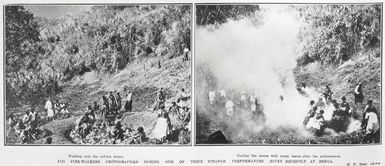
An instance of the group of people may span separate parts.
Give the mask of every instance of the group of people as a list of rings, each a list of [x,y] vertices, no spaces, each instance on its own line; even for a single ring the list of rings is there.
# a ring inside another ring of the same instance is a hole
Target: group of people
[[[326,85],[325,90],[321,97],[317,101],[311,100],[309,105],[310,109],[305,116],[303,123],[306,129],[312,131],[315,135],[320,136],[323,134],[326,127],[332,129],[338,133],[342,132],[346,132],[350,124],[351,117],[353,117],[355,113],[346,100],[345,96],[342,97],[340,103],[333,99],[333,93],[328,85]],[[362,119],[361,124],[362,131],[369,135],[376,133],[379,129],[379,123],[378,114],[375,107],[373,105],[373,101],[369,98],[363,111]],[[357,107],[359,103],[363,104],[364,95],[362,89],[362,82],[357,85],[357,86],[354,90],[354,102]],[[333,111],[332,116],[330,121],[326,121],[323,114],[329,105]]]
[[[89,105],[87,109],[88,109],[88,111],[92,110],[98,113],[103,117],[107,118],[112,117],[122,112],[130,112],[132,111],[132,107],[133,99],[132,93],[129,88],[124,88],[123,93],[123,98],[120,93],[120,92],[115,93],[115,96],[111,90],[108,94],[109,95],[103,95],[101,98],[101,105],[100,103],[99,105],[97,101],[94,101],[93,106]]]
[[[264,123],[266,119],[264,114],[262,105],[259,103],[257,97],[253,95],[243,92],[238,95],[240,95],[239,100],[236,100],[235,94],[232,96],[228,95],[224,89],[220,90],[216,90],[212,89],[214,90],[209,91],[208,95],[209,103],[212,106],[217,106],[224,107],[226,111],[226,113],[225,113],[228,117],[232,117],[235,116],[237,110],[247,110],[251,111],[251,113],[257,117],[258,117],[257,121],[258,120]]]
[[[38,132],[38,126],[41,121],[40,122],[40,117],[38,113],[32,108],[29,109],[29,110],[25,112],[21,119],[16,117],[12,114],[9,116],[8,123],[11,129],[19,136],[21,145],[22,144],[26,144],[30,143],[36,139]]]
[[[169,115],[173,114],[173,115],[177,116],[182,123],[183,124],[181,128],[180,132],[187,133],[191,131],[191,119],[190,121],[191,114],[191,110],[189,106],[189,102],[190,96],[186,92],[183,87],[177,97],[176,101],[172,101],[170,106],[167,110],[165,106],[166,98],[166,93],[162,87],[156,94],[155,105],[154,103],[153,112],[157,110],[158,118],[154,126],[153,133],[154,138],[159,140],[162,142],[167,142],[175,129],[171,123]],[[178,140],[180,141],[184,142],[186,141]]]
[[[47,121],[50,121],[55,119],[66,118],[70,117],[70,113],[67,104],[63,102],[61,103],[57,100],[53,100],[50,96],[43,107],[46,109],[46,117],[40,116],[38,112],[32,107],[28,108],[22,116],[17,116],[13,114],[9,115],[8,124],[13,132],[8,133],[15,133],[19,139],[21,144],[29,144],[36,140],[40,132],[39,127],[40,126]],[[53,141],[47,141],[48,144]]]
[[[68,104],[65,102],[59,102],[59,100],[54,100],[50,97],[49,97],[45,104],[45,108],[47,113],[47,119],[48,121],[56,119],[65,118],[66,118],[70,117],[70,113],[68,108]]]
[[[118,117],[115,121],[106,121],[102,122],[98,121],[96,122],[92,113],[88,113],[88,114],[82,117],[75,128],[76,129],[71,131],[70,136],[75,143],[84,144],[140,144],[147,140],[146,134],[143,127],[137,127],[136,131],[122,124],[122,117]]]
[[[73,130],[71,134],[74,140],[78,140],[79,137],[80,142],[86,142],[90,143],[89,141],[85,141],[87,136],[91,134],[97,132],[93,130],[99,130],[101,126],[103,128],[107,128],[112,126],[117,127],[120,129],[119,124],[121,123],[116,123],[116,118],[120,113],[127,112],[132,112],[132,92],[126,86],[123,91],[123,98],[120,94],[120,92],[116,92],[115,94],[111,91],[106,95],[101,96],[100,102],[94,101],[92,105],[88,105],[83,113],[82,117],[76,122],[75,130]],[[102,121],[102,123],[95,123],[98,121]]]
[[[180,92],[177,96],[177,97],[176,101],[172,101],[171,104],[171,105],[168,110],[165,109],[166,95],[166,93],[163,88],[160,88],[159,91],[156,92],[156,97],[154,105],[152,110],[155,111],[157,111],[159,117],[163,116],[164,113],[174,113],[180,117],[181,119],[185,118],[188,112],[190,112],[189,103],[190,96],[187,94],[184,88],[181,88]]]
[[[353,89],[354,97],[354,103],[356,107],[351,107],[345,96],[341,97],[340,101],[338,101],[334,98],[334,94],[329,85],[326,85],[323,91],[317,101],[311,100],[309,104],[309,110],[305,116],[303,122],[304,127],[313,133],[317,136],[323,135],[326,127],[332,129],[337,133],[346,132],[350,124],[351,119],[357,116],[357,111],[353,111],[353,108],[360,108],[357,104],[364,104],[363,83],[361,82]],[[218,106],[227,110],[223,113],[228,117],[237,116],[235,110],[251,110],[252,113],[258,117],[263,117],[255,120],[258,121],[265,122],[266,118],[263,111],[263,106],[258,103],[258,99],[253,95],[249,95],[246,93],[231,93],[231,96],[227,94],[225,90],[217,90],[213,89],[208,92],[208,104],[214,107]],[[373,100],[368,99],[363,110],[361,126],[362,130],[368,135],[375,133],[379,130],[379,122],[378,113],[373,105]],[[306,86],[303,82],[298,89],[301,94],[308,96],[306,93]],[[329,110],[333,111],[330,120],[326,121],[324,116],[325,110],[329,111]],[[279,96],[279,100],[283,103],[283,96]]]
[[[84,144],[140,144],[147,143],[149,139],[146,134],[143,127],[138,127],[136,131],[126,126],[122,122],[125,116],[130,116],[127,114],[120,114],[123,113],[132,111],[132,94],[129,89],[125,88],[123,93],[124,97],[122,98],[119,92],[114,95],[111,91],[107,96],[102,96],[102,101],[100,105],[95,101],[93,105],[88,106],[82,117],[78,120],[75,128],[70,135],[74,142]],[[185,132],[190,130],[187,124],[190,124],[190,110],[187,104],[189,97],[183,88],[178,96],[176,102],[172,102],[172,105],[167,110],[165,109],[166,95],[164,88],[160,88],[156,93],[156,97],[153,112],[156,110],[158,115],[156,122],[152,130],[152,135],[151,139],[160,141],[161,142],[166,142],[176,129],[171,123],[169,116],[171,114],[178,116],[178,118],[186,124],[179,132]]]

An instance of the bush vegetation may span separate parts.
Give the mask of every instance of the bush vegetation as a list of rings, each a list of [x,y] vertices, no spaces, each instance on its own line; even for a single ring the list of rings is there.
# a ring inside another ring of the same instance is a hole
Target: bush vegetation
[[[33,104],[40,98],[58,93],[62,84],[76,76],[89,71],[95,71],[101,74],[114,73],[124,68],[137,58],[148,56],[165,56],[172,58],[182,55],[184,47],[190,48],[191,7],[187,5],[140,5],[136,6],[94,6],[89,10],[78,16],[67,15],[56,19],[48,19],[34,16],[22,6],[5,6],[6,32],[6,101],[7,107],[13,107],[19,104]]]
[[[377,4],[332,5],[316,5],[294,6],[292,7],[293,11],[296,11],[298,18],[305,23],[300,33],[300,38],[302,42],[303,48],[302,47],[303,55],[298,60],[298,65],[305,65],[312,62],[318,62],[324,65],[339,65],[348,60],[361,51],[366,51],[369,49],[374,49],[378,52],[376,56],[380,56],[381,25],[380,21],[381,11],[381,5]]]

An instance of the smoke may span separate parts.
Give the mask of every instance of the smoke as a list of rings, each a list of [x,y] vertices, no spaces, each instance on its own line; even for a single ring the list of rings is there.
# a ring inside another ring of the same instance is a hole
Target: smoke
[[[256,18],[247,18],[235,21],[231,20],[224,24],[207,27],[198,27],[196,30],[196,65],[209,70],[198,70],[198,76],[202,72],[208,72],[208,79],[205,77],[200,77],[207,82],[200,85],[204,88],[199,93],[210,91],[214,89],[204,89],[215,87],[217,91],[223,89],[227,91],[227,98],[238,104],[241,94],[245,92],[249,95],[255,96],[263,107],[263,111],[266,116],[266,121],[265,126],[261,125],[249,109],[236,108],[239,104],[234,107],[237,112],[235,117],[212,117],[212,121],[219,125],[212,128],[217,128],[221,124],[225,124],[223,129],[226,135],[234,139],[247,140],[271,129],[275,131],[283,131],[279,137],[283,137],[293,135],[304,138],[312,137],[315,135],[304,129],[303,122],[306,115],[311,108],[309,104],[310,100],[317,101],[322,98],[319,87],[307,87],[302,89],[304,95],[298,92],[293,71],[297,65],[296,60],[302,54],[300,51],[303,46],[300,42],[298,36],[300,29],[303,25],[292,15],[286,10],[278,10],[271,5],[266,5],[263,15],[262,20],[255,21]],[[328,122],[332,121],[333,112],[335,109],[331,103],[322,108],[324,111],[324,119]],[[351,133],[360,129],[360,123],[358,120],[350,119],[350,125],[345,133]],[[338,136],[341,133],[335,133],[333,129],[325,128],[324,135]],[[211,111],[220,109],[203,109],[198,110],[207,115],[213,114]],[[205,98],[198,98],[198,103],[202,103]],[[279,99],[282,95],[283,100]],[[288,132],[295,131],[295,133]]]
[[[296,66],[296,58],[300,55],[297,50],[299,46],[298,35],[301,25],[295,17],[283,11],[270,9],[265,11],[261,26],[256,24],[252,19],[244,19],[236,21],[229,21],[213,30],[203,27],[196,30],[196,63],[199,65],[208,65],[220,85],[225,89],[252,90],[264,107],[264,112],[267,118],[266,125],[273,127],[285,125],[296,126],[301,126],[304,117],[309,109],[308,107],[309,99],[299,94],[296,89],[296,84],[294,79],[293,70]],[[281,94],[285,98],[282,102],[278,99]]]

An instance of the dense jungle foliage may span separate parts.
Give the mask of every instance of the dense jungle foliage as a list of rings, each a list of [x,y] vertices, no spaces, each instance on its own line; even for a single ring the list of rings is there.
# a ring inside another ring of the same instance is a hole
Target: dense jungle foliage
[[[305,23],[301,30],[300,39],[303,43],[303,55],[298,60],[299,65],[305,65],[312,62],[318,62],[323,65],[339,65],[348,60],[358,53],[372,49],[375,51],[375,56],[380,56],[381,24],[381,5],[377,4],[358,4],[354,5],[317,5],[295,6],[291,8],[296,12],[299,19]]]
[[[48,19],[34,16],[22,6],[5,6],[6,53],[6,101],[7,107],[13,107],[22,104],[34,104],[39,98],[44,97],[60,92],[60,84],[88,71],[96,71],[102,74],[114,73],[124,68],[137,58],[149,56],[164,56],[171,58],[182,55],[184,47],[190,48],[191,7],[187,5],[142,5],[140,6],[93,6],[90,11],[85,12],[79,16],[72,16],[68,15],[55,19]]]

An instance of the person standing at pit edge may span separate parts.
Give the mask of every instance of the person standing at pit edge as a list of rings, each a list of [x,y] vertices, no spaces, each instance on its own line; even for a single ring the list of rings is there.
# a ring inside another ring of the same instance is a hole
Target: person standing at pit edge
[[[125,107],[124,105],[125,112],[131,112],[132,110],[132,94],[130,90],[130,89],[127,88],[127,94],[125,100],[126,100],[125,103]]]
[[[46,102],[45,107],[45,108],[47,112],[47,119],[48,121],[53,120],[54,114],[54,106],[52,102],[51,98],[50,96]]]
[[[225,106],[226,110],[226,114],[230,117],[232,117],[234,113],[234,104],[230,99],[230,98],[225,99],[227,100]]]
[[[362,82],[360,82],[356,87],[354,90],[355,105],[357,105],[357,103],[361,103],[362,104],[364,97],[362,88],[363,88]]]

